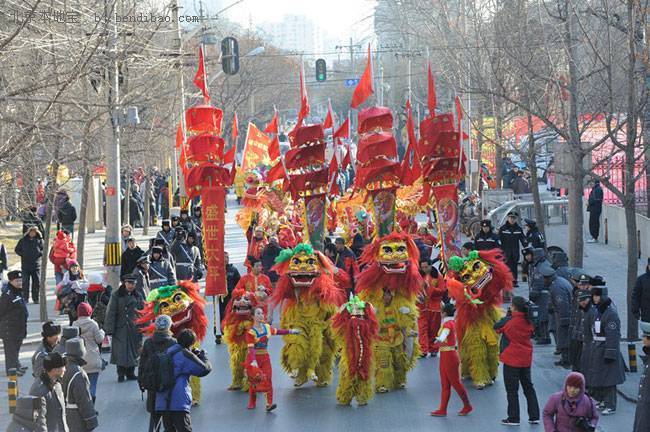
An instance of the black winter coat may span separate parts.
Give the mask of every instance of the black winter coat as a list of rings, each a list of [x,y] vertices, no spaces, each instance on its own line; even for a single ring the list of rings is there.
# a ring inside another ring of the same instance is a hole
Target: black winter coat
[[[144,256],[144,252],[138,245],[133,249],[127,249],[122,253],[121,276],[133,273],[135,269],[137,261],[143,254]]]
[[[77,218],[77,214],[76,210],[68,199],[57,212],[57,218],[59,222],[63,225],[73,225]]]
[[[25,235],[20,239],[15,248],[15,253],[21,257],[21,268],[25,270],[33,270],[41,268],[41,260],[43,253],[43,241],[39,234],[33,238],[28,235]]]
[[[149,361],[150,358],[156,354],[164,352],[170,347],[176,343],[176,341],[171,334],[158,332],[154,332],[153,335],[145,340],[141,354],[138,369],[140,375]],[[155,411],[155,405],[156,393],[153,391],[147,391],[146,410],[151,413]]]
[[[28,312],[25,300],[23,298],[20,290],[10,288],[0,296],[0,338],[12,339],[10,338],[25,339],[27,332],[27,324]]]
[[[632,296],[631,310],[635,317],[645,322],[650,322],[650,269],[647,269],[645,274],[642,275],[637,278],[633,291]]]
[[[477,235],[474,240],[474,248],[479,251],[484,250],[488,250],[497,248],[501,247],[499,237],[492,231],[485,233],[481,230]]]
[[[521,227],[517,223],[513,224],[507,222],[499,228],[498,235],[503,252],[508,261],[518,261],[520,253],[520,245],[525,247],[527,244],[526,238]]]

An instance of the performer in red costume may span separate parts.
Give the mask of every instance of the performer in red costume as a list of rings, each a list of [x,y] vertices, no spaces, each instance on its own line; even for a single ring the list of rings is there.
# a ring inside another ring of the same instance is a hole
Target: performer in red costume
[[[444,280],[442,276],[431,264],[431,260],[422,260],[420,263],[420,270],[425,282],[422,293],[418,298],[418,307],[419,311],[418,324],[419,343],[422,352],[421,357],[426,357],[428,353],[433,357],[437,356],[438,350],[435,344],[435,340],[441,325],[441,303],[446,291]]]
[[[247,257],[245,261],[245,266],[250,269],[253,265],[252,258],[259,260],[261,256],[262,251],[268,244],[268,239],[267,239],[263,229],[261,226],[250,226],[246,233],[247,241],[248,239]]]
[[[242,277],[241,278],[234,289],[242,289],[255,295],[257,304],[258,306],[262,307],[266,316],[268,309],[267,300],[272,292],[272,287],[270,279],[262,273],[262,264],[260,260],[249,256],[249,261],[251,264],[251,271]]]
[[[247,408],[253,410],[256,406],[256,397],[258,392],[262,392],[266,394],[266,411],[269,412],[275,409],[277,405],[273,403],[272,370],[270,358],[267,349],[269,336],[278,335],[299,334],[299,330],[291,330],[277,329],[265,323],[264,313],[262,308],[257,307],[254,313],[254,325],[246,332],[246,340],[248,348],[248,354],[245,365],[249,381],[249,400]]]
[[[451,387],[453,387],[463,402],[463,409],[457,414],[463,416],[468,415],[473,409],[469,401],[467,393],[460,379],[460,360],[456,348],[456,336],[454,319],[455,309],[454,304],[448,303],[442,307],[442,313],[443,321],[436,342],[441,353],[440,360],[440,376],[442,389],[441,400],[439,408],[431,413],[432,416],[442,417],[447,415],[447,408],[451,392]]]

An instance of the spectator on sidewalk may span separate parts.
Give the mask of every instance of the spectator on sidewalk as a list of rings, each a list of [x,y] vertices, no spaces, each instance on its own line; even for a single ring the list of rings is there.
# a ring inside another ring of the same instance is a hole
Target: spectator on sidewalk
[[[71,239],[69,234],[64,231],[58,231],[49,254],[50,263],[51,261],[54,266],[55,276],[55,283],[60,283],[63,278],[64,273],[68,267],[70,260],[76,260],[77,254],[76,248]]]
[[[65,398],[60,380],[64,376],[66,369],[65,360],[59,353],[53,352],[45,356],[43,360],[43,370],[40,375],[36,377],[30,389],[29,394],[36,397],[41,401],[38,403],[37,416],[35,422],[37,427],[34,431],[43,432],[69,432],[66,417],[66,403]]]
[[[620,321],[616,307],[608,296],[607,286],[595,286],[591,289],[593,306],[585,320],[585,330],[591,333],[591,346],[588,352],[586,367],[587,374],[585,376],[587,386],[592,389],[592,395],[597,401],[603,415],[610,415],[615,413],[617,406],[617,391],[616,386],[623,383],[625,379],[624,361],[620,349],[621,334],[620,329]]]
[[[42,330],[41,334],[42,338],[41,344],[37,348],[31,358],[32,368],[32,375],[36,378],[40,376],[43,369],[43,362],[45,357],[54,350],[60,339],[61,335],[61,325],[55,325],[52,321],[48,321],[42,324]]]
[[[645,355],[644,360],[643,373],[640,379],[638,398],[636,404],[636,408],[634,426],[633,432],[642,432],[650,430],[650,382],[648,378],[649,377],[650,353],[650,322],[645,322],[641,321],[640,325],[643,336],[642,342]]]
[[[79,338],[74,338],[66,342],[66,369],[61,381],[62,386],[66,402],[66,421],[71,432],[88,432],[98,428],[98,418],[90,392],[90,384],[88,376],[83,368],[86,364],[84,359],[86,352],[83,339]]]
[[[61,226],[63,230],[69,231],[72,239],[74,239],[74,224],[77,219],[77,213],[75,207],[71,204],[69,196],[66,193],[62,206],[58,209],[57,214],[57,219]]]
[[[127,250],[128,246],[128,239],[133,237],[133,228],[130,224],[126,224],[121,227],[121,241],[122,251],[123,251]],[[129,273],[124,273],[127,274]]]
[[[196,343],[196,334],[190,329],[183,329],[178,336],[178,343],[173,345],[165,351],[172,357],[175,381],[171,391],[157,392],[155,405],[156,411],[163,412],[163,423],[166,431],[191,432],[192,428],[190,414],[192,403],[192,397],[189,382],[191,376],[203,377],[209,374],[212,368],[207,358],[205,351],[190,348]]]
[[[650,258],[648,258],[647,264],[644,273],[638,277],[635,283],[632,296],[631,310],[637,320],[640,320],[646,322],[650,322]]]
[[[503,364],[503,373],[508,402],[507,417],[500,422],[506,425],[519,425],[520,421],[518,390],[520,382],[527,401],[528,423],[537,424],[540,420],[539,406],[531,375],[533,349],[531,338],[534,332],[534,327],[528,317],[529,304],[523,297],[515,296],[512,300],[508,313],[503,319],[494,325],[495,330],[501,334],[500,351],[500,360]]]
[[[26,302],[29,302],[30,286],[33,303],[39,304],[40,284],[41,261],[43,254],[43,241],[39,229],[35,226],[30,226],[24,236],[18,242],[15,248],[15,252],[21,259],[21,269],[23,277],[23,297]]]
[[[520,246],[525,247],[528,245],[523,230],[519,225],[517,221],[519,216],[517,212],[511,210],[507,215],[506,222],[499,228],[498,233],[499,240],[508,266],[513,276],[514,287],[518,287],[518,267],[520,252]]]
[[[474,249],[478,251],[498,248],[502,247],[500,243],[499,238],[496,233],[494,233],[491,220],[485,219],[480,222],[481,229],[474,239]]]
[[[543,411],[543,416],[544,430],[547,432],[579,432],[591,430],[586,427],[591,426],[595,429],[598,423],[599,415],[595,401],[585,393],[585,378],[580,372],[572,372],[566,377],[562,391],[552,394],[546,404]]]
[[[548,289],[550,298],[550,305],[553,311],[554,316],[556,341],[556,347],[561,356],[560,360],[554,363],[557,366],[561,366],[566,369],[570,369],[569,354],[569,331],[571,315],[572,293],[572,285],[565,279],[556,275],[556,270],[547,265],[542,267],[541,272],[544,279],[544,286]]]
[[[41,220],[38,215],[38,210],[35,205],[31,205],[25,209],[21,216],[22,224],[22,229],[23,235],[27,233],[28,229],[32,226],[36,226],[39,230],[42,236],[44,232],[44,228]]]
[[[69,270],[64,275],[62,280],[57,286],[57,296],[68,315],[71,326],[77,317],[77,306],[81,303],[87,301],[89,283],[86,279],[81,268],[76,260],[69,260],[68,263]]]
[[[8,273],[8,283],[0,296],[0,338],[3,342],[5,361],[5,369],[8,376],[10,369],[16,369],[18,377],[24,375],[28,367],[22,367],[19,361],[19,354],[23,341],[26,337],[27,333],[27,323],[28,315],[27,302],[22,296],[22,275],[20,271],[15,270]]]
[[[135,369],[138,363],[139,354],[142,346],[142,334],[135,321],[138,317],[138,311],[144,307],[144,298],[135,290],[136,275],[127,275],[122,278],[123,283],[112,295],[107,309],[104,326],[106,333],[112,337],[111,363],[117,365],[118,383],[126,380],[136,380]]]
[[[157,373],[155,365],[156,360],[156,356],[166,352],[169,348],[177,343],[171,332],[172,321],[170,317],[166,315],[159,315],[155,321],[155,328],[152,336],[145,340],[139,362],[138,371],[138,380],[141,391],[147,391],[146,408],[150,415],[149,432],[162,432],[162,413],[156,411],[155,403],[156,401],[156,391],[152,388],[146,388],[155,386],[151,385],[157,380]]]
[[[590,214],[589,219],[589,230],[591,237],[587,242],[590,243],[597,243],[600,229],[600,217],[602,212],[603,200],[604,196],[603,191],[600,185],[600,181],[596,179],[593,187],[589,194],[587,210]]]
[[[99,374],[105,367],[105,363],[101,356],[101,345],[105,337],[105,332],[99,327],[98,323],[91,318],[93,310],[89,303],[83,302],[78,305],[77,310],[77,319],[72,325],[78,327],[81,339],[83,339],[85,347],[85,354],[83,357],[85,364],[83,368],[87,375],[90,383],[90,393],[94,404],[95,403],[97,386]]]
[[[134,237],[128,237],[126,240],[126,249],[123,249],[121,260],[121,265],[120,276],[121,276],[133,273],[136,267],[139,258],[144,255],[144,251],[138,246]]]

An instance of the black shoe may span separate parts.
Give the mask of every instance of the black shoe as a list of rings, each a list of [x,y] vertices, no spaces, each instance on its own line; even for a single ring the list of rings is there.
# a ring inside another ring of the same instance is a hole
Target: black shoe
[[[136,375],[134,374],[130,374],[126,376],[126,380],[131,381],[137,380],[138,379]]]
[[[501,420],[501,424],[512,426],[519,426],[520,424],[519,420],[515,420],[507,418]]]
[[[556,349],[553,354],[556,355],[561,355],[562,352],[561,351]]]
[[[218,346],[219,345],[222,343],[222,337],[221,335],[217,335],[215,338],[215,342]]]
[[[24,371],[23,372],[28,370],[28,367],[26,366],[19,366],[18,370],[19,369],[20,371]]]
[[[125,376],[123,375],[118,375],[118,382],[120,383],[125,381]]]
[[[266,407],[266,411],[269,412],[270,412],[277,408],[277,405],[276,404],[272,404],[272,405]]]

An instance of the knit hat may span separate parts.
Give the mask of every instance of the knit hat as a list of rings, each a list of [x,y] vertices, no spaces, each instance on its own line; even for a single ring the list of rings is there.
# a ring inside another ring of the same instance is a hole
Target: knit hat
[[[79,264],[76,260],[72,259],[68,259],[67,261],[67,265],[69,269],[70,268],[74,266],[79,266]]]
[[[579,290],[577,296],[577,300],[580,301],[581,301],[592,298],[591,297],[591,292],[588,290]]]
[[[155,320],[155,327],[156,331],[168,331],[171,329],[172,323],[172,319],[167,315],[159,315]]]
[[[44,358],[43,362],[43,366],[44,370],[48,372],[54,369],[66,366],[65,365],[65,360],[63,356],[57,352],[49,352]]]
[[[77,313],[78,317],[90,317],[92,314],[93,310],[91,306],[86,302],[81,302],[77,307]]]
[[[57,335],[61,333],[61,326],[59,325],[55,325],[52,321],[48,321],[44,323],[43,322],[41,335],[45,338]]]
[[[7,276],[9,281],[12,281],[16,279],[22,279],[22,272],[19,270],[15,270],[8,272]]]

